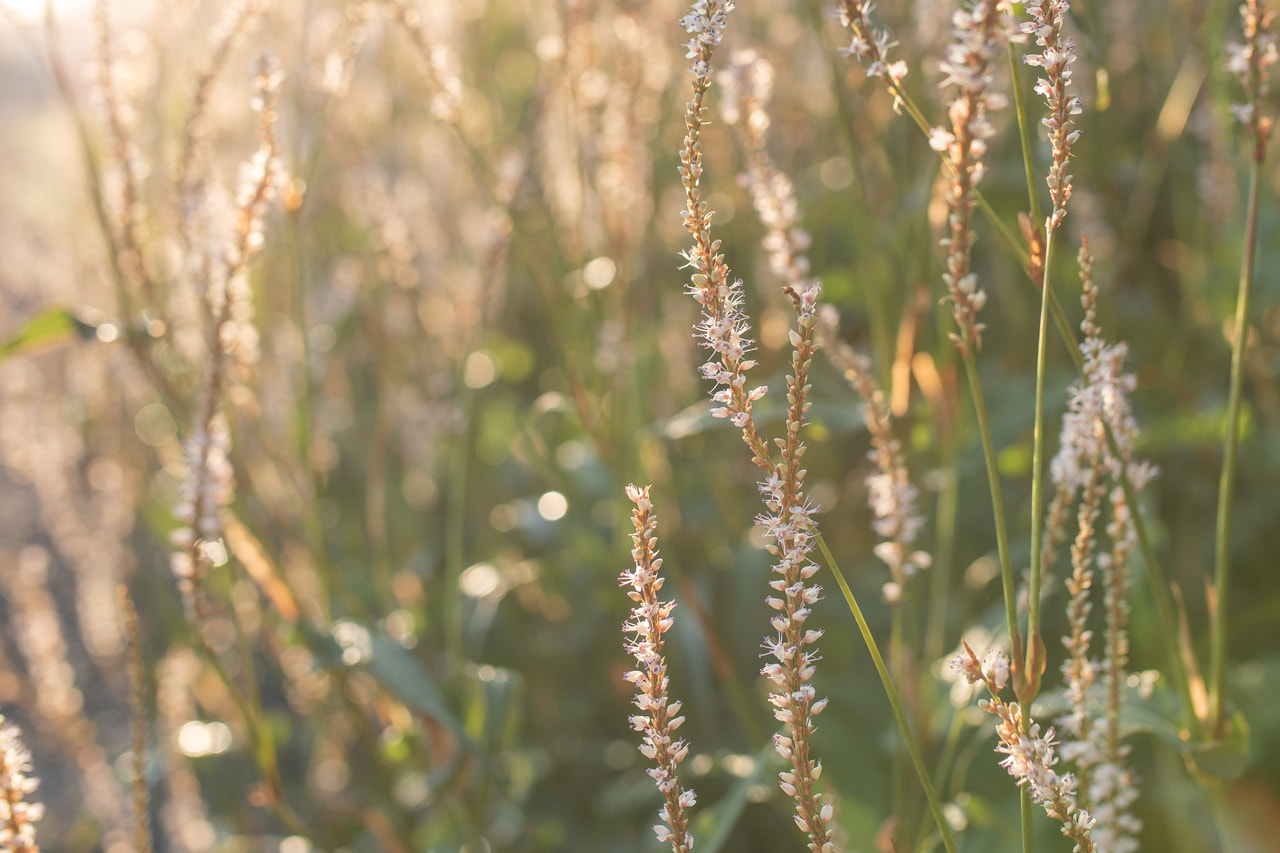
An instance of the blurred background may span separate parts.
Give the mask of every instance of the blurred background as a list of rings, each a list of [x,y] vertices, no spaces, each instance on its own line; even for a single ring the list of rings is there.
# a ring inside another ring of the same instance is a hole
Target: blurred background
[[[149,822],[159,851],[651,851],[659,798],[636,750],[620,628],[630,606],[616,579],[630,564],[627,482],[652,483],[670,593],[679,602],[667,649],[675,694],[684,700],[700,849],[801,850],[776,774],[759,657],[768,617],[755,471],[735,431],[709,418],[681,264],[683,191],[676,171],[689,83],[675,2],[460,0],[93,3],[6,1],[0,25],[0,662],[0,713],[24,730],[47,812],[37,834],[46,851],[134,850],[130,813],[134,772],[128,632],[116,587],[127,585],[140,615]],[[777,69],[768,146],[796,187],[813,266],[853,345],[874,357],[929,518],[921,543],[935,559],[904,600],[906,702],[966,851],[1017,847],[1017,795],[995,760],[992,726],[940,667],[964,634],[984,646],[1004,625],[990,505],[972,413],[939,301],[944,200],[935,152],[851,59],[830,4],[761,0],[733,12],[719,60],[751,47]],[[1245,144],[1227,109],[1239,94],[1221,69],[1225,42],[1240,38],[1234,3],[1219,0],[1075,3],[1076,85],[1086,101],[1058,285],[1072,323],[1080,320],[1073,247],[1088,235],[1106,337],[1128,341],[1143,455],[1161,468],[1143,507],[1166,573],[1180,591],[1193,650],[1207,659],[1206,606],[1243,219]],[[1249,720],[1248,738],[1217,755],[1233,851],[1280,850],[1280,524],[1280,174],[1265,169],[1254,309],[1249,330],[1229,601],[1232,702]],[[168,564],[206,350],[183,181],[193,176],[231,196],[258,144],[253,73],[265,51],[285,72],[276,105],[282,179],[249,271],[254,339],[238,351],[225,402],[237,486],[208,581],[210,615],[197,642]],[[876,676],[847,609],[832,595],[813,617],[826,632],[817,690],[831,699],[817,742],[849,851],[930,846],[929,825]],[[1026,565],[1038,293],[982,220],[976,264],[990,297],[981,363],[1017,558]],[[822,356],[815,362],[807,477],[824,529],[879,637],[890,632],[863,481],[873,466],[859,402]],[[743,155],[712,91],[703,184],[728,264],[745,282],[769,395],[756,411],[772,435],[781,425],[790,312],[742,183]],[[1190,777],[1162,679],[1132,731],[1145,850],[1220,850],[1205,790]],[[900,39],[909,90],[938,122],[937,60],[948,37],[950,2],[885,0],[876,13]],[[983,190],[1009,228],[1028,202],[1012,111],[1006,111]],[[1133,583],[1132,670],[1159,670],[1166,659],[1140,562]],[[1056,338],[1049,347],[1050,432],[1055,436],[1074,370]],[[1048,637],[1066,632],[1060,562],[1044,609]],[[1038,824],[1043,850],[1069,849],[1047,821]],[[1055,687],[1062,646],[1051,639],[1048,686]]]

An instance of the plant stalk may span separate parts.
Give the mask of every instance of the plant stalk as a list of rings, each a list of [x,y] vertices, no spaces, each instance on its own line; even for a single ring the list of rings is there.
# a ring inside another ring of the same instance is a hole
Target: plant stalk
[[[1016,607],[1016,586],[1010,559],[1007,526],[995,455],[981,386],[972,350],[964,354],[963,361],[977,418],[992,501],[1007,621],[1013,660],[1021,666],[1023,649]]]
[[[1208,733],[1212,736],[1221,735],[1226,697],[1227,622],[1225,616],[1228,601],[1230,574],[1230,535],[1241,416],[1245,348],[1248,336],[1248,320],[1256,252],[1258,211],[1263,148],[1260,144],[1251,162],[1245,235],[1235,321],[1229,390],[1227,406],[1222,469],[1220,477],[1215,550],[1214,606],[1211,611],[1211,635]]]
[[[855,619],[878,673],[919,780],[924,791],[947,853],[956,853],[956,845],[930,776],[925,767],[919,746],[911,729],[899,694],[878,647],[853,593],[822,535],[818,533],[816,541]]]

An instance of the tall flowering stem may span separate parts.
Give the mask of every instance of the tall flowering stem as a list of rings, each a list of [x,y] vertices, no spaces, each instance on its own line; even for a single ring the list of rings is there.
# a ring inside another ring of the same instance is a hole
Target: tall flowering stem
[[[118,271],[129,284],[139,287],[143,298],[163,321],[166,307],[159,301],[158,287],[146,269],[143,248],[145,237],[142,220],[146,217],[139,185],[146,168],[136,143],[137,116],[122,90],[121,67],[117,60],[111,22],[111,5],[105,1],[95,4],[94,21],[94,35],[96,43],[97,85],[111,135],[112,155],[120,175],[119,197],[113,200],[117,208],[113,211],[110,237]],[[121,305],[126,311],[131,305]]]
[[[703,309],[695,332],[712,357],[699,368],[704,378],[714,381],[711,416],[728,419],[741,430],[755,464],[769,473],[759,485],[767,512],[758,519],[765,530],[766,547],[778,560],[767,603],[776,613],[771,623],[776,633],[766,638],[763,647],[774,660],[761,670],[775,686],[770,701],[787,732],[775,735],[775,748],[792,766],[780,774],[780,788],[796,801],[795,824],[807,835],[812,853],[832,853],[831,823],[834,809],[816,791],[822,765],[811,755],[810,741],[814,730],[813,718],[827,705],[810,684],[818,658],[816,643],[822,632],[804,627],[813,605],[821,596],[821,587],[807,584],[820,567],[809,559],[817,533],[813,507],[803,490],[805,448],[800,436],[808,408],[808,371],[816,348],[817,302],[822,287],[815,282],[785,287],[799,318],[789,337],[793,350],[785,436],[776,440],[781,456],[776,461],[752,419],[751,406],[766,392],[766,387],[746,388],[746,372],[756,363],[748,357],[752,346],[740,281],[730,283],[729,271],[710,232],[711,212],[701,195],[700,180],[703,171],[701,129],[706,115],[705,98],[710,86],[712,53],[721,41],[727,13],[734,7],[731,1],[697,0],[681,22],[691,37],[685,44],[693,78],[693,97],[686,107],[686,134],[681,153],[680,173],[686,193],[685,227],[694,244],[681,254],[692,271],[688,291]]]
[[[942,242],[948,253],[944,278],[958,331],[952,338],[965,356],[980,348],[983,327],[975,318],[986,302],[986,295],[971,268],[971,252],[975,237],[971,228],[975,202],[974,190],[985,174],[984,158],[988,140],[996,134],[988,113],[1004,107],[1008,100],[1000,93],[991,91],[995,52],[1009,39],[1010,23],[1007,3],[996,0],[976,0],[968,10],[957,10],[953,17],[953,37],[940,68],[945,74],[941,87],[957,86],[959,91],[948,109],[949,127],[935,127],[930,133],[930,147],[944,154],[953,169],[947,195],[949,236]]]
[[[199,627],[207,614],[202,592],[203,578],[214,560],[222,529],[219,513],[232,499],[234,487],[230,455],[230,432],[223,409],[231,358],[250,362],[257,342],[252,325],[252,297],[247,276],[248,259],[263,246],[264,217],[282,176],[275,128],[276,116],[274,101],[283,77],[278,64],[272,57],[263,57],[255,82],[257,93],[252,102],[259,115],[260,148],[243,168],[231,218],[231,232],[225,240],[213,240],[199,270],[207,314],[208,365],[192,433],[185,443],[187,476],[182,488],[182,499],[173,511],[180,525],[170,536],[178,550],[171,558],[171,566],[191,620]],[[210,223],[211,236],[217,238],[217,223]]]
[[[1075,44],[1063,31],[1070,0],[1031,0],[1025,6],[1031,20],[1022,24],[1023,33],[1033,36],[1042,52],[1025,54],[1022,61],[1044,71],[1034,90],[1045,99],[1047,115],[1042,121],[1048,131],[1053,153],[1047,178],[1053,209],[1043,224],[1043,255],[1037,259],[1036,248],[1042,237],[1028,229],[1028,241],[1032,250],[1032,275],[1041,278],[1041,307],[1038,330],[1035,411],[1033,438],[1032,529],[1029,580],[1028,649],[1024,667],[1030,687],[1021,698],[1026,702],[1034,697],[1036,684],[1043,667],[1043,657],[1037,657],[1043,647],[1039,633],[1043,543],[1044,467],[1044,396],[1049,310],[1055,234],[1066,213],[1066,205],[1072,190],[1071,175],[1067,173],[1072,145],[1079,137],[1079,131],[1072,128],[1074,115],[1081,113],[1080,99],[1067,91],[1075,58]],[[1031,199],[1033,210],[1039,210],[1034,192]],[[1033,169],[1028,157],[1027,172],[1032,175]],[[1024,114],[1019,104],[1019,116],[1025,125]]]
[[[1132,376],[1123,372],[1126,345],[1106,343],[1097,321],[1097,289],[1092,280],[1092,260],[1085,247],[1079,254],[1082,290],[1085,378],[1070,389],[1069,408],[1063,422],[1059,451],[1050,467],[1060,494],[1080,495],[1077,536],[1072,551],[1073,574],[1068,582],[1070,635],[1063,639],[1069,655],[1062,669],[1071,711],[1058,721],[1067,739],[1060,754],[1075,763],[1079,778],[1080,802],[1096,819],[1092,835],[1099,853],[1128,853],[1136,849],[1136,834],[1142,825],[1130,812],[1138,793],[1137,779],[1124,763],[1130,748],[1122,742],[1120,718],[1128,657],[1128,566],[1136,538],[1129,496],[1120,483],[1120,471],[1138,490],[1157,474],[1154,468],[1133,458],[1137,427],[1127,399],[1135,384]],[[1102,575],[1105,628],[1100,662],[1091,656],[1092,632],[1085,626],[1091,609],[1090,592],[1094,577],[1093,562]],[[1106,531],[1112,547],[1094,558],[1097,520],[1108,477],[1117,483],[1109,492],[1111,519]],[[1108,439],[1108,429],[1117,440],[1114,451]],[[1093,688],[1101,681],[1101,695]]]
[[[970,7],[954,12],[952,38],[940,67],[945,76],[940,86],[959,88],[948,110],[949,127],[933,127],[929,132],[929,145],[943,156],[951,178],[948,190],[948,236],[941,241],[947,253],[944,280],[958,330],[950,335],[962,355],[982,443],[993,507],[1008,631],[1020,674],[1023,648],[1017,613],[1016,596],[1006,520],[992,440],[976,364],[976,351],[980,346],[983,327],[976,319],[987,298],[971,268],[971,253],[975,236],[971,229],[976,190],[986,171],[982,159],[995,130],[988,113],[1006,105],[1005,96],[989,90],[994,76],[994,55],[1016,29],[1005,0],[976,0]]]
[[[1000,764],[1048,815],[1062,824],[1061,832],[1075,842],[1074,853],[1093,853],[1095,846],[1091,836],[1095,821],[1088,812],[1078,807],[1076,799],[1076,781],[1071,773],[1059,774],[1053,769],[1058,762],[1056,735],[1052,728],[1042,731],[1040,724],[1031,719],[1020,702],[1006,702],[1000,695],[1010,680],[1010,660],[1004,653],[993,648],[980,660],[967,643],[963,643],[962,651],[952,659],[951,664],[971,685],[981,681],[988,690],[989,698],[979,701],[980,707],[998,718],[996,730],[999,741],[995,752],[1005,755]]]
[[[1280,60],[1274,31],[1275,13],[1263,9],[1260,0],[1247,0],[1240,8],[1245,38],[1244,44],[1229,44],[1226,70],[1239,78],[1245,94],[1245,101],[1233,107],[1233,114],[1246,125],[1252,146],[1245,232],[1235,321],[1222,470],[1220,475],[1215,554],[1215,607],[1211,614],[1211,635],[1208,733],[1212,736],[1224,734],[1227,640],[1226,609],[1228,605],[1230,570],[1230,534],[1237,453],[1239,441],[1245,351],[1256,253],[1258,212],[1262,166],[1274,126],[1273,118],[1262,114],[1262,99],[1269,91],[1269,67]]]
[[[1079,138],[1080,131],[1073,129],[1073,116],[1082,113],[1081,99],[1066,92],[1072,77],[1071,65],[1076,61],[1075,41],[1064,34],[1065,19],[1070,10],[1070,0],[1027,0],[1026,9],[1032,20],[1022,24],[1023,32],[1033,36],[1037,45],[1043,49],[1041,53],[1028,53],[1022,58],[1025,64],[1041,68],[1044,75],[1036,82],[1035,91],[1044,98],[1048,114],[1041,122],[1048,129],[1052,152],[1052,161],[1047,178],[1053,209],[1046,226],[1046,232],[1055,230],[1065,215],[1067,201],[1072,193],[1071,176],[1067,172],[1072,146]]]
[[[886,600],[898,604],[906,581],[931,563],[930,555],[912,547],[925,521],[917,509],[919,491],[911,481],[901,444],[893,434],[892,416],[883,393],[875,379],[869,358],[840,341],[838,312],[830,305],[819,308],[818,342],[864,402],[864,417],[872,442],[871,457],[877,469],[867,477],[868,503],[875,516],[874,531],[883,539],[874,551],[890,569],[890,581],[884,587]],[[725,78],[721,111],[725,121],[736,129],[746,152],[748,171],[742,176],[760,220],[767,230],[763,242],[773,272],[782,277],[793,294],[805,291],[810,263],[805,252],[810,236],[799,227],[800,212],[791,179],[777,167],[768,151],[765,134],[771,122],[766,105],[772,91],[773,68],[753,51],[739,51],[732,56],[732,70]],[[879,42],[888,42],[887,34],[878,35]]]
[[[39,780],[29,775],[32,769],[30,753],[22,742],[20,730],[0,716],[0,853],[37,853],[40,849],[35,839],[35,823],[41,820],[44,814],[44,805],[29,801],[29,796],[39,787]]]
[[[688,752],[688,744],[672,734],[685,720],[680,714],[681,702],[669,700],[667,668],[663,655],[664,635],[672,626],[675,603],[658,599],[664,580],[659,574],[662,562],[657,545],[657,522],[647,488],[629,485],[625,492],[635,506],[632,516],[634,530],[632,534],[634,569],[621,574],[620,585],[628,589],[628,596],[636,603],[623,630],[635,636],[626,643],[627,651],[635,657],[638,668],[626,674],[625,679],[636,686],[637,694],[633,704],[642,712],[630,718],[632,727],[644,735],[640,752],[655,765],[647,771],[666,801],[659,814],[662,822],[653,828],[660,842],[669,842],[674,853],[689,853],[694,840],[689,830],[687,812],[696,802],[694,791],[680,787],[676,769]]]
[[[857,58],[868,75],[879,79],[894,96],[894,110],[900,112],[904,107],[923,127],[925,118],[906,94],[902,86],[902,82],[909,70],[906,61],[890,61],[889,52],[899,44],[887,29],[874,26],[870,17],[876,6],[871,0],[840,0],[837,12],[841,24],[850,31],[850,43],[840,51],[845,55]]]
[[[789,333],[793,348],[792,373],[788,378],[788,405],[785,437],[776,440],[782,451],[760,488],[767,512],[756,519],[765,529],[766,548],[778,561],[772,568],[777,577],[768,584],[775,594],[766,598],[766,603],[777,612],[771,623],[776,633],[765,638],[764,649],[774,660],[761,670],[774,686],[770,699],[776,718],[788,727],[788,733],[774,735],[777,752],[792,763],[792,770],[780,773],[781,789],[796,801],[796,825],[809,836],[812,853],[830,853],[834,848],[831,836],[832,804],[823,803],[815,785],[821,773],[821,764],[811,755],[811,737],[815,730],[813,719],[826,707],[827,699],[819,699],[811,682],[819,656],[815,645],[823,631],[804,627],[813,606],[821,597],[821,586],[808,584],[820,568],[810,557],[818,530],[813,516],[817,510],[802,490],[805,472],[800,463],[806,449],[799,436],[809,407],[807,376],[816,347],[818,283],[812,283],[802,294],[785,287],[798,314],[798,325]]]
[[[711,79],[710,61],[715,48],[720,44],[727,15],[734,7],[732,1],[698,0],[681,22],[692,37],[685,43],[688,58],[695,60],[689,70],[693,77],[693,92],[685,112],[686,130],[679,169],[686,196],[686,208],[683,213],[684,226],[693,238],[692,247],[680,253],[692,271],[688,291],[702,307],[703,317],[696,331],[713,356],[700,369],[704,378],[715,380],[717,388],[712,400],[718,404],[710,413],[715,417],[729,419],[740,429],[758,467],[769,468],[769,450],[751,418],[751,404],[765,395],[765,387],[746,390],[746,374],[756,363],[748,357],[753,345],[743,303],[741,281],[731,282],[729,269],[719,251],[720,242],[712,239],[710,225],[713,214],[701,194],[700,180],[703,172],[701,129],[708,112],[705,102]]]

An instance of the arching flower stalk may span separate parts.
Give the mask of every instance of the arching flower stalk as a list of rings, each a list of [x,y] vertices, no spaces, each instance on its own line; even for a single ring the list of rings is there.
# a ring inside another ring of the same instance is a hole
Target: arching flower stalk
[[[841,24],[851,32],[850,44],[840,50],[843,55],[857,58],[868,75],[880,79],[894,96],[893,110],[899,113],[904,102],[901,84],[909,69],[904,61],[890,61],[889,52],[899,44],[887,29],[875,27],[871,22],[870,16],[876,5],[870,0],[841,0],[837,13]]]
[[[752,462],[769,473],[759,486],[767,512],[757,519],[765,531],[766,549],[778,559],[767,604],[778,613],[771,619],[775,634],[765,638],[764,648],[773,661],[761,670],[774,686],[770,701],[787,732],[775,735],[775,748],[792,766],[780,774],[780,788],[796,801],[795,824],[808,836],[811,853],[832,853],[833,807],[816,791],[822,765],[811,754],[812,719],[826,707],[826,699],[817,699],[812,681],[818,656],[815,644],[823,632],[804,627],[822,588],[808,583],[820,568],[808,558],[816,543],[815,508],[804,493],[801,461],[805,448],[800,436],[808,409],[808,373],[816,347],[817,309],[821,287],[816,281],[783,287],[799,317],[789,336],[793,350],[784,438],[775,439],[781,453],[776,461],[752,419],[751,406],[765,395],[766,387],[746,388],[746,372],[752,368],[750,327],[742,307],[742,282],[730,283],[729,271],[710,232],[711,212],[701,195],[700,180],[703,171],[701,129],[706,114],[705,97],[710,85],[712,52],[721,41],[726,15],[733,3],[698,0],[681,23],[692,36],[686,43],[693,77],[693,96],[686,108],[686,132],[679,170],[686,193],[685,228],[693,236],[693,246],[681,254],[692,271],[688,291],[702,308],[702,317],[694,332],[712,357],[699,368],[704,378],[714,380],[711,416],[728,419],[739,428],[752,454]]]
[[[726,123],[734,127],[745,151],[747,168],[741,179],[750,196],[757,215],[766,230],[762,244],[768,256],[771,271],[794,289],[803,290],[811,266],[805,253],[811,238],[799,225],[800,214],[793,181],[777,166],[768,150],[765,136],[772,122],[766,107],[772,93],[774,74],[773,67],[754,50],[735,52],[731,58],[731,66],[722,83],[721,113]]]
[[[874,531],[883,539],[874,551],[890,569],[890,581],[883,586],[887,601],[900,602],[904,585],[918,570],[931,565],[930,554],[911,548],[925,520],[917,511],[918,490],[911,482],[900,442],[893,436],[892,417],[867,358],[839,340],[838,313],[829,305],[819,309],[818,341],[864,403],[864,418],[873,443],[870,456],[877,469],[867,476],[868,504],[875,516]],[[794,194],[794,183],[775,165],[766,145],[765,134],[771,122],[766,106],[771,92],[773,71],[770,65],[753,51],[741,51],[733,55],[730,73],[725,77],[722,115],[737,131],[746,153],[748,168],[743,177],[759,219],[767,229],[763,242],[772,269],[796,292],[804,291],[810,266],[806,253],[810,235],[799,228],[800,210]]]
[[[1076,781],[1071,773],[1059,774],[1053,768],[1058,762],[1055,733],[1052,728],[1043,731],[1040,725],[1025,714],[1021,702],[1006,702],[1000,696],[1010,679],[1010,660],[1003,652],[992,647],[981,661],[966,642],[949,664],[971,684],[984,682],[990,697],[979,701],[979,707],[999,718],[996,729],[999,741],[995,751],[1006,756],[1000,763],[1020,786],[1026,787],[1033,801],[1041,805],[1049,816],[1062,824],[1061,832],[1075,842],[1074,853],[1093,853],[1095,848],[1091,835],[1095,821],[1089,812],[1079,807],[1076,800]]]

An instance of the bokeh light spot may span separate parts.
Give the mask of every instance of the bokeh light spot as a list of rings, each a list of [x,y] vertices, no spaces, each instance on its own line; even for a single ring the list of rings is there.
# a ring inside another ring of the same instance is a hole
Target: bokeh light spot
[[[537,503],[537,511],[542,518],[548,521],[556,521],[564,517],[568,508],[568,502],[564,495],[556,491],[549,491],[541,496]]]

